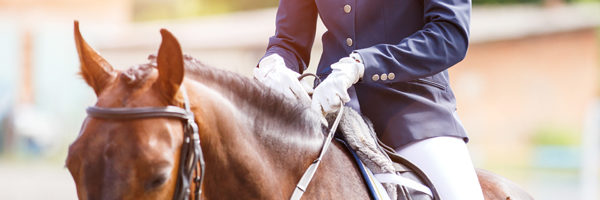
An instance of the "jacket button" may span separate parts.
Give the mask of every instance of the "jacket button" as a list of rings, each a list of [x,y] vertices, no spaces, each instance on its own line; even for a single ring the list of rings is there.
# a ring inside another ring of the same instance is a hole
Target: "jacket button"
[[[346,13],[350,13],[352,9],[353,8],[349,5],[345,5],[344,8],[344,12]]]
[[[383,81],[387,80],[388,77],[387,74],[383,73],[385,74],[381,74],[380,79]]]
[[[379,76],[380,75],[376,74],[372,76],[372,80],[374,81],[378,81],[379,80]]]
[[[390,80],[394,80],[395,78],[395,74],[393,73],[389,73],[388,76],[389,81]]]
[[[353,40],[351,38],[347,38],[346,40],[346,44],[349,46],[352,46],[353,44]]]

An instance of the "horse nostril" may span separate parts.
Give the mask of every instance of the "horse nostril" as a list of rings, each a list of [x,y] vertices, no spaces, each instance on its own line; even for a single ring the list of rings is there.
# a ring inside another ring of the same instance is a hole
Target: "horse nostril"
[[[152,190],[157,188],[161,186],[166,182],[167,178],[166,176],[161,175],[156,177],[147,182],[146,187],[145,185],[146,190]]]

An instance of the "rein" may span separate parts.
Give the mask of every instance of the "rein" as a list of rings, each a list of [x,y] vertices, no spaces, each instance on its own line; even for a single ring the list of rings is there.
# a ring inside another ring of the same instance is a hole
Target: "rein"
[[[190,187],[190,178],[195,182],[194,193],[195,200],[201,199],[201,186],[203,181],[205,169],[205,164],[201,147],[197,124],[196,124],[194,115],[190,108],[189,100],[184,86],[181,86],[181,90],[184,100],[184,108],[175,106],[157,107],[120,108],[107,108],[91,106],[86,109],[87,114],[91,117],[103,119],[118,120],[132,120],[150,118],[174,118],[181,119],[184,125],[183,132],[184,138],[180,154],[180,163],[178,169],[178,175],[175,192],[173,198],[175,200],[188,200],[189,196],[191,192]]]
[[[330,144],[341,119],[344,109],[343,103],[341,103],[339,111],[334,122],[331,127],[326,139],[325,140],[322,148],[319,155],[316,160],[314,160],[304,173],[303,175],[297,184],[295,189],[290,198],[290,200],[300,200],[308,185],[312,179],[318,168],[321,161],[329,147]]]
[[[317,170],[322,159],[332,141],[333,136],[338,126],[342,116],[344,108],[343,103],[342,104],[334,122],[332,125],[327,137],[324,143],[320,153],[317,159],[313,161],[313,162],[307,169],[296,186],[296,187],[289,200],[300,200],[308,185],[312,179],[316,171]]]

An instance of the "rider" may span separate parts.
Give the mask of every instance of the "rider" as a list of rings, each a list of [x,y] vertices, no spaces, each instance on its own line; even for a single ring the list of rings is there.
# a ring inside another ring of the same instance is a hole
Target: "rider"
[[[414,163],[426,173],[443,200],[479,200],[484,198],[466,146],[467,135],[457,115],[454,95],[450,87],[447,69],[463,59],[467,51],[471,5],[471,0],[425,0],[421,1],[375,0],[280,0],[276,21],[276,33],[270,39],[267,51],[254,72],[255,78],[291,98],[310,100],[307,90],[296,78],[308,67],[311,48],[314,40],[317,16],[321,18],[328,31],[322,36],[323,51],[316,75],[324,81],[314,89],[311,107],[320,112],[330,113],[338,110],[341,101],[366,116],[373,122],[375,130],[382,141],[395,149],[397,153]]]

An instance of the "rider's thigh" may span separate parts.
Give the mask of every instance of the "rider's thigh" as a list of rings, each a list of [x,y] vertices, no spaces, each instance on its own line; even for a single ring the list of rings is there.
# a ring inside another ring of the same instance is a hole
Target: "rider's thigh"
[[[424,171],[432,182],[439,194],[442,200],[483,200],[483,196],[479,182],[476,174],[467,148],[465,142],[461,139],[456,137],[442,136],[427,139],[411,143],[395,151],[416,165],[423,171]]]

